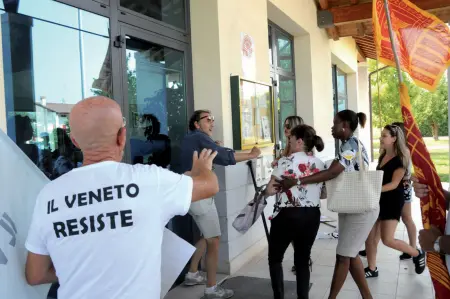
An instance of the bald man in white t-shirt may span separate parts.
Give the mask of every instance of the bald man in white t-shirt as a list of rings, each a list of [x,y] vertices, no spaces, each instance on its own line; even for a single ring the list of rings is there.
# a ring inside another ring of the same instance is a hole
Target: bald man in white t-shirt
[[[121,163],[126,140],[126,124],[119,105],[113,100],[103,97],[94,97],[82,101],[75,105],[70,115],[71,138],[73,143],[82,150],[84,159],[83,166],[67,173],[46,185],[38,196],[26,244],[28,254],[25,273],[28,283],[33,285],[59,282],[58,299],[103,299],[159,299],[161,282],[161,249],[164,227],[171,218],[177,215],[184,215],[188,212],[191,202],[213,197],[219,190],[217,178],[212,171],[212,162],[216,154],[206,150],[199,154],[194,153],[192,170],[186,175],[180,175],[152,165],[132,165]]]

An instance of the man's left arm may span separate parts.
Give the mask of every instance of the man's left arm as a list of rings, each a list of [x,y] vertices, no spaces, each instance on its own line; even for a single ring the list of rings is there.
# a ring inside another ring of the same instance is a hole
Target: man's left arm
[[[53,264],[48,251],[46,243],[43,237],[44,235],[44,230],[42,227],[42,218],[46,213],[45,208],[40,203],[39,196],[34,209],[32,220],[25,245],[25,246],[28,251],[27,259],[25,267],[25,276],[28,284],[33,285],[46,284],[58,281]]]
[[[29,252],[27,257],[25,274],[28,284],[32,285],[36,285],[52,283],[58,281],[54,267],[50,256],[37,254]]]
[[[424,229],[419,232],[419,242],[423,250],[427,252],[435,252],[437,247],[439,247],[439,253],[444,254],[450,255],[450,235],[443,235],[437,227],[433,226],[429,229]]]

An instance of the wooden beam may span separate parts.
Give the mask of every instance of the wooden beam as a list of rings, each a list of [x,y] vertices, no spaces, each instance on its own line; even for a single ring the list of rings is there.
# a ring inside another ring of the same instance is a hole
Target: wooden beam
[[[368,20],[372,18],[372,3],[361,3],[361,4],[349,6],[341,7],[334,7],[330,8],[331,13],[332,12],[334,20],[334,24],[337,25],[354,22],[359,22],[364,20]],[[449,0],[412,0],[410,1],[420,8],[424,10],[431,10],[450,7]]]
[[[366,61],[366,58],[364,53],[358,45],[356,45],[357,50],[358,54],[358,58],[357,56],[358,62]]]
[[[321,9],[323,10],[327,10],[329,8],[329,4],[328,0],[319,0],[319,4]]]
[[[355,5],[359,3],[359,0],[352,0],[349,2],[353,5]]]
[[[329,37],[330,38],[331,38],[336,41],[339,40],[340,35],[338,29],[336,27],[332,27],[330,28],[326,28],[327,33]]]

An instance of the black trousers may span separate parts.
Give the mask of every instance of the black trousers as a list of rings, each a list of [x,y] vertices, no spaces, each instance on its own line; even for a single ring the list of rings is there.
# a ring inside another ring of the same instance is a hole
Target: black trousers
[[[284,299],[284,281],[282,263],[285,252],[291,242],[294,244],[294,264],[296,268],[297,292],[298,299],[309,299],[309,286],[310,280],[309,261],[312,247],[316,237],[320,224],[320,217],[321,213],[319,208],[283,208],[277,216],[271,221],[271,225],[269,243],[269,266],[272,285],[274,295],[274,299]]]

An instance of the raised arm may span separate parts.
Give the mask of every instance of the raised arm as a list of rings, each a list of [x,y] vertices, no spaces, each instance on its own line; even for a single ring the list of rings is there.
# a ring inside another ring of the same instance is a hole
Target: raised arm
[[[254,159],[255,159],[261,154],[261,150],[259,148],[255,147],[249,152],[235,153],[234,152],[234,157],[236,162],[240,162],[249,160]]]

